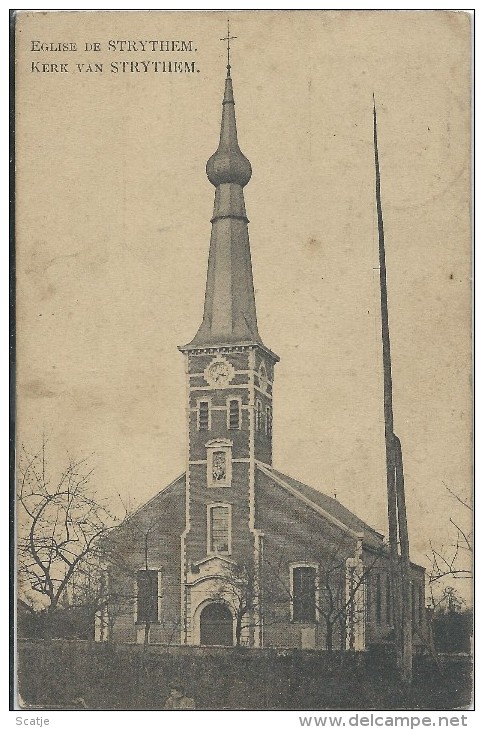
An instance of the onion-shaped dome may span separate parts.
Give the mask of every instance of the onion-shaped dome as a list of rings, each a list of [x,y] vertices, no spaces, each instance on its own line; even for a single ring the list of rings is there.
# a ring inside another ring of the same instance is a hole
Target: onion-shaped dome
[[[237,184],[243,187],[250,181],[252,170],[249,160],[243,154],[238,146],[235,112],[235,108],[231,78],[227,76],[225,85],[220,140],[217,151],[211,156],[206,165],[206,171],[209,181],[216,187],[222,184],[229,183]]]

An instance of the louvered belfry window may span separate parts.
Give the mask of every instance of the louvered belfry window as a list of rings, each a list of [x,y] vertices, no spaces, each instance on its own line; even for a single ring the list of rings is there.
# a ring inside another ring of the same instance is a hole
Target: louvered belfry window
[[[229,429],[240,429],[240,401],[235,399],[229,400]]]
[[[198,422],[198,426],[199,430],[209,430],[209,421],[210,417],[209,408],[209,401],[200,401],[199,404]]]

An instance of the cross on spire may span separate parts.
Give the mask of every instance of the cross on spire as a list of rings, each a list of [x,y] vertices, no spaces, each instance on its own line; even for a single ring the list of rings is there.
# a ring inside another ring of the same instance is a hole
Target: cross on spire
[[[230,63],[230,41],[235,39],[238,37],[232,36],[230,34],[230,21],[231,20],[227,19],[227,36],[219,40],[226,41],[227,43],[227,76],[230,77],[230,72],[231,68]]]

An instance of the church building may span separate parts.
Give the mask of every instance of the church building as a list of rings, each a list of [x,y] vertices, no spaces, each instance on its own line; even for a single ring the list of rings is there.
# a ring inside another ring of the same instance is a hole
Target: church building
[[[179,348],[184,359],[186,376],[186,471],[116,528],[108,540],[102,607],[96,619],[96,640],[105,641],[192,645],[364,650],[375,643],[390,642],[394,634],[388,550],[383,536],[333,498],[276,470],[272,460],[273,385],[279,358],[261,339],[258,329],[244,191],[252,176],[251,164],[239,148],[231,72],[227,65],[219,147],[207,162],[206,173],[215,191],[203,320],[193,339]],[[424,619],[425,569],[411,564],[413,641],[420,644]]]

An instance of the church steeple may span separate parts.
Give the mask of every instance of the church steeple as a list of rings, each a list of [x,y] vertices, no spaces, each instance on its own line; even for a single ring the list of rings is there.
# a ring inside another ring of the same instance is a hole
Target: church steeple
[[[259,345],[264,347],[258,331],[248,231],[248,219],[246,214],[243,190],[251,178],[252,172],[250,162],[241,151],[238,142],[232,79],[230,75],[230,57],[228,54],[227,72],[222,108],[220,139],[217,151],[208,159],[206,170],[209,181],[215,186],[215,196],[205,297],[203,321],[193,340],[182,349],[232,345]]]
[[[207,162],[206,171],[209,180],[215,188],[215,194],[203,320],[193,340],[179,349],[185,354],[187,404],[186,526],[182,538],[182,590],[184,610],[184,643],[199,643],[197,618],[192,615],[192,607],[210,599],[213,586],[212,580],[226,560],[234,564],[259,566],[261,551],[259,531],[256,527],[255,479],[257,464],[272,465],[273,384],[275,363],[280,359],[264,346],[258,331],[246,211],[243,190],[251,178],[251,166],[238,145],[233,88],[230,72],[230,32],[227,39],[227,67],[219,146]],[[246,642],[260,646],[261,636],[258,629],[246,628]],[[201,572],[209,568],[210,581],[201,580]]]

